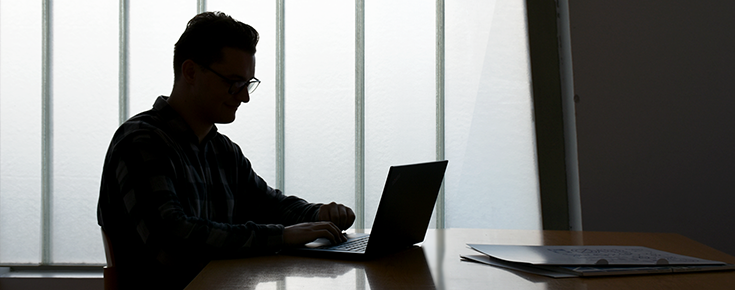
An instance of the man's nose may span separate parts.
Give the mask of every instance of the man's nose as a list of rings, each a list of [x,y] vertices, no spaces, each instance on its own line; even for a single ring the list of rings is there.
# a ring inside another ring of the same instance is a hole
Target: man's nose
[[[245,89],[244,89],[236,95],[237,99],[244,103],[248,103],[250,99],[249,93],[246,87]]]

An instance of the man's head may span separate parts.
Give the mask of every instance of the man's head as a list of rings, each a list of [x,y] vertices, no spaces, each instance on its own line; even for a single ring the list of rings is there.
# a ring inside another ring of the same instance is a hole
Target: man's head
[[[175,82],[168,103],[181,114],[195,131],[204,134],[214,123],[229,123],[234,121],[236,112],[240,104],[249,102],[249,92],[256,87],[259,82],[255,77],[255,47],[258,41],[258,33],[250,26],[235,20],[221,12],[208,12],[197,15],[189,21],[187,28],[175,45],[174,54]]]
[[[186,30],[175,45],[174,50],[174,61],[175,83],[181,76],[181,67],[184,61],[189,59],[202,66],[207,67],[214,63],[222,60],[222,48],[229,47],[244,51],[250,54],[255,54],[259,36],[258,32],[251,26],[238,21],[227,15],[221,12],[205,12],[197,15],[188,22]]]

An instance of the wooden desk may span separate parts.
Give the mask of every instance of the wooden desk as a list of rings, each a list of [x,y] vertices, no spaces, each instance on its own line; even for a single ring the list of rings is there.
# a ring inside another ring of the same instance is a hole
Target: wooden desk
[[[497,268],[485,265],[461,261],[459,255],[477,253],[466,247],[466,243],[545,245],[639,245],[700,258],[735,263],[735,257],[726,254],[677,234],[655,233],[627,233],[466,229],[447,229],[443,230],[429,230],[422,246],[375,260],[360,262],[279,255],[244,259],[212,261],[186,289],[391,289],[622,289],[735,289],[735,271],[593,278],[569,278],[557,279]]]

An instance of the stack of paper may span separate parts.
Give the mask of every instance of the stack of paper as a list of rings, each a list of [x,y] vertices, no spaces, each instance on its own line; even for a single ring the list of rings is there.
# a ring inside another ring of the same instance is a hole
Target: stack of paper
[[[472,255],[460,256],[465,260],[557,278],[588,276],[674,273],[682,272],[729,270],[735,269],[735,265],[722,262],[701,259],[638,246],[538,246],[467,244],[467,246],[485,255]]]

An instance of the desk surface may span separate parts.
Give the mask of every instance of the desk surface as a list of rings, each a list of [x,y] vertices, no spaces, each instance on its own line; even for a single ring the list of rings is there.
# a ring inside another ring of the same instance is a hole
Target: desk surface
[[[279,255],[242,259],[213,261],[198,275],[186,289],[404,289],[592,289],[732,289],[735,284],[735,271],[589,278],[568,278],[556,279],[459,260],[461,254],[477,254],[473,250],[466,248],[466,243],[537,245],[638,245],[700,258],[735,263],[734,257],[677,234],[650,233],[579,232],[469,229],[446,229],[442,230],[429,230],[422,246],[374,260],[361,262]]]

